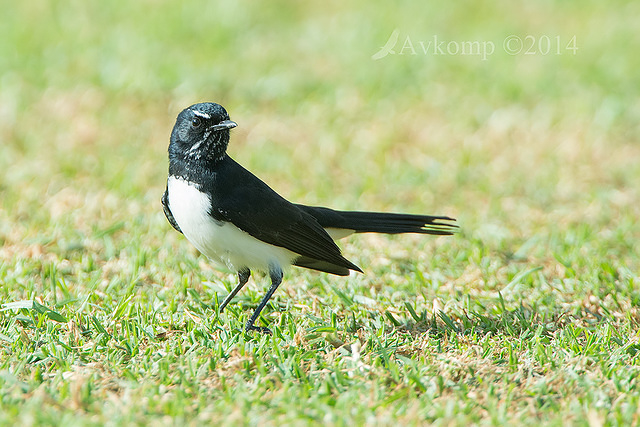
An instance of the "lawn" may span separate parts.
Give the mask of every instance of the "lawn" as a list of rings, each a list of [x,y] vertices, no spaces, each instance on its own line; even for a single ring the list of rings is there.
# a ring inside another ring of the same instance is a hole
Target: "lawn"
[[[628,1],[466,2],[432,5],[410,0],[375,6],[369,2],[271,3],[44,1],[0,2],[0,293],[0,425],[8,425],[500,425],[637,425],[640,421],[640,61],[640,3]],[[361,235],[339,241],[345,255],[366,272],[345,277],[292,268],[257,324],[270,326],[274,335],[246,334],[240,331],[268,286],[268,278],[258,273],[222,314],[217,305],[235,283],[234,273],[215,269],[165,220],[159,200],[166,185],[168,137],[178,112],[200,100],[221,102],[240,126],[233,130],[229,154],[292,201],[336,208],[449,215],[457,219],[462,231],[453,237]]]

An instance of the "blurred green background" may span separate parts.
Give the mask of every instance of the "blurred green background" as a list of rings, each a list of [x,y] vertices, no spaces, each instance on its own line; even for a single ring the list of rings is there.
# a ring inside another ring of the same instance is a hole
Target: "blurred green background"
[[[184,310],[203,310],[204,330],[216,337],[231,321],[213,322],[213,308],[194,304],[195,294],[210,302],[234,278],[214,272],[165,221],[159,201],[166,181],[168,137],[178,111],[195,102],[214,101],[224,105],[239,127],[233,131],[229,154],[292,201],[349,209],[401,211],[455,216],[463,229],[459,236],[446,239],[364,237],[341,243],[345,254],[369,273],[343,280],[298,270],[291,272],[277,298],[293,312],[293,321],[307,332],[314,324],[295,303],[308,308],[319,318],[368,319],[367,309],[349,306],[335,288],[370,298],[384,324],[387,309],[403,322],[412,316],[398,307],[411,300],[417,311],[437,315],[437,307],[459,322],[464,311],[499,316],[520,306],[559,322],[569,312],[581,326],[607,315],[622,335],[611,346],[626,349],[638,342],[640,174],[640,3],[629,1],[458,2],[449,4],[406,1],[384,4],[330,1],[319,3],[274,2],[63,1],[0,2],[0,252],[0,303],[36,299],[74,321],[83,332],[94,328],[91,318],[117,329],[118,321],[134,321],[153,330],[195,326]],[[70,343],[56,362],[39,352],[37,326],[24,327],[15,311],[2,311],[4,422],[58,420],[73,413],[47,403],[43,416],[32,415],[42,400],[25,398],[43,387],[64,409],[79,405],[99,422],[114,415],[97,405],[109,386],[95,380],[95,371],[86,374],[80,399],[63,390],[75,387],[61,375],[92,359],[110,367],[108,376],[138,371],[116,394],[122,400],[124,388],[135,395],[122,420],[139,421],[176,413],[161,404],[145,413],[135,396],[154,400],[158,384],[176,384],[164,377],[136,394],[135,382],[147,377],[146,370],[119,359],[116,332],[109,344],[79,356]],[[322,407],[332,423],[349,416],[354,422],[435,421],[451,422],[520,421],[528,420],[526,412],[475,411],[466,394],[441,394],[469,410],[446,412],[447,403],[407,396],[394,408],[385,384],[373,404],[341,413],[339,404]],[[543,404],[531,413],[548,421],[612,416],[605,410],[588,411],[597,396],[575,384],[557,391],[561,401],[549,416]],[[55,346],[71,337],[80,349],[96,337],[75,336],[71,325],[50,325],[40,340]],[[236,418],[249,422],[284,413],[286,422],[323,419],[286,410],[286,403],[250,418]],[[494,48],[485,55],[446,51],[473,42]],[[388,333],[413,343],[424,338],[432,350],[441,336],[404,335],[401,328]],[[373,56],[396,34],[398,38],[392,53],[377,59]],[[264,285],[258,276],[246,303],[257,302]],[[208,405],[204,401],[181,414],[189,421]],[[629,388],[630,410],[619,419],[630,420],[638,390]],[[439,349],[454,358],[466,350],[453,344]],[[373,326],[359,330],[361,341],[381,332]],[[346,319],[336,332],[346,342],[351,342]],[[230,369],[223,353],[210,364],[218,369]],[[220,402],[216,408],[221,420],[234,411]],[[598,370],[594,387],[602,387],[609,377]],[[229,390],[209,386],[207,393],[223,397]],[[173,348],[179,344],[150,341],[149,346]],[[239,325],[249,309],[243,305],[234,321]],[[249,367],[239,380],[250,382],[255,373]],[[507,389],[514,378],[504,376],[496,382]],[[584,411],[573,405],[575,395],[586,402]],[[497,327],[507,341],[521,338]],[[608,398],[614,402],[621,388],[610,388]],[[520,409],[534,392],[524,389]],[[228,351],[247,344],[229,340]],[[310,351],[325,351],[315,340]],[[450,391],[466,381],[453,379]],[[331,308],[316,307],[318,297]]]

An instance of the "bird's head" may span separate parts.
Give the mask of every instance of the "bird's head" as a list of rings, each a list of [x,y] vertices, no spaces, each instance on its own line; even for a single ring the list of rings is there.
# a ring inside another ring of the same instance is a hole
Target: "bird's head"
[[[178,116],[171,135],[169,150],[170,157],[181,158],[188,160],[196,160],[215,161],[221,159],[225,156],[231,129],[237,126],[236,122],[231,121],[225,109],[219,104],[207,102],[195,104],[183,110]]]

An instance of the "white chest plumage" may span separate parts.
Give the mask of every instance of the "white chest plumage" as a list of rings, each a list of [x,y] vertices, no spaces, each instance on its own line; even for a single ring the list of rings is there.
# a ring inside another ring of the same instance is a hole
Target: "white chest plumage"
[[[180,178],[168,177],[168,193],[169,207],[173,216],[186,238],[202,253],[213,261],[223,264],[236,271],[246,267],[252,269],[266,271],[274,264],[281,268],[288,267],[297,255],[287,249],[269,244],[255,238],[238,228],[230,222],[218,222],[209,215],[212,200],[209,195],[200,191],[194,184]]]

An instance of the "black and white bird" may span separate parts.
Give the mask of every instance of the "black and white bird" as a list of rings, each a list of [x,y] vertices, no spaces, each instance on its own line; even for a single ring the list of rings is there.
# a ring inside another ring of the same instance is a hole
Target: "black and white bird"
[[[266,271],[270,276],[271,286],[245,325],[245,331],[270,332],[267,328],[254,325],[260,313],[282,281],[284,269],[291,265],[312,269],[343,276],[349,275],[350,270],[362,272],[360,268],[345,258],[334,240],[355,233],[369,232],[395,234],[400,233],[417,233],[437,235],[452,235],[458,227],[449,222],[456,220],[445,216],[437,216],[333,210],[328,208],[294,204],[283,198],[266,184],[231,158],[226,152],[230,137],[230,130],[237,126],[222,106],[215,103],[198,103],[183,110],[178,116],[171,135],[169,149],[169,175],[162,201],[164,212],[170,224],[210,260],[224,265],[237,272],[238,283],[219,307],[221,312],[247,282],[252,270]]]

